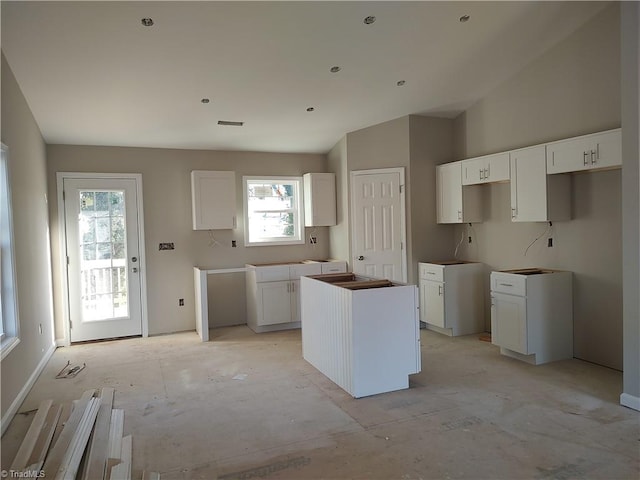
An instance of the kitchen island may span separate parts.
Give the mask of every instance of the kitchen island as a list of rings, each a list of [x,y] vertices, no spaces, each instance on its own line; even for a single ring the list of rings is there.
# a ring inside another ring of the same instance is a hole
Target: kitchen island
[[[348,273],[310,276],[301,278],[301,313],[303,356],[305,360],[354,397],[358,398],[408,388],[410,374],[420,373],[421,367],[419,319],[418,314],[418,291],[416,286],[376,279]]]

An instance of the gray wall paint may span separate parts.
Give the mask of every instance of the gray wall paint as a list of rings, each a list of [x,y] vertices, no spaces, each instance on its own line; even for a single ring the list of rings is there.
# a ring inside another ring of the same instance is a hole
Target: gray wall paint
[[[492,269],[535,266],[565,269],[574,272],[574,352],[576,357],[618,369],[622,369],[622,268],[621,173],[617,171],[572,175],[572,196],[573,220],[553,224],[554,248],[546,248],[546,237],[542,239],[524,255],[525,248],[547,227],[544,223],[513,224],[510,220],[509,185],[501,184],[484,186],[486,221],[473,227],[474,243],[462,243],[461,257],[485,262]],[[454,148],[457,158],[466,158],[612,128],[620,127],[620,45],[619,4],[613,4],[564,41],[529,65],[515,77],[498,88],[455,120]],[[456,228],[456,237],[470,230],[466,225]]]
[[[1,393],[1,411],[3,417],[47,353],[53,348],[53,326],[48,227],[45,142],[8,64],[2,54],[1,63],[1,105],[2,127],[1,140],[9,148],[9,181],[12,191],[14,237],[20,331],[20,343],[2,360]],[[40,323],[43,331],[39,333]]]
[[[333,148],[328,157],[330,171],[336,172],[343,195],[339,204],[345,213],[350,210],[349,193],[350,171],[400,167],[405,168],[405,187],[407,242],[407,278],[409,283],[417,283],[417,263],[424,260],[450,258],[452,251],[452,226],[435,225],[435,165],[451,160],[452,153],[452,136],[453,128],[451,120],[424,117],[410,115],[350,133]],[[331,228],[331,253],[351,251],[351,230],[347,223]]]
[[[636,398],[640,403],[640,224],[640,170],[639,166],[640,148],[639,132],[640,128],[639,68],[640,46],[640,9],[637,2],[625,2],[621,7],[622,59],[622,115],[623,137],[623,174],[622,178],[623,214],[623,274],[624,288],[623,292],[624,344],[624,379],[623,392]]]
[[[335,145],[327,155],[328,165],[328,170],[335,173],[336,177],[336,194],[337,216],[337,225],[329,228],[330,255],[335,258],[346,260],[350,266],[351,259],[350,242],[350,225],[349,220],[350,216],[349,203],[349,174],[347,168],[347,137],[345,136]]]
[[[259,263],[327,257],[329,252],[328,228],[319,226],[316,230],[318,245],[244,247],[242,221],[237,229],[216,231],[212,234],[221,245],[212,246],[208,231],[192,231],[190,177],[191,170],[227,170],[236,172],[236,207],[238,218],[243,218],[243,175],[301,175],[308,172],[326,172],[326,160],[325,155],[239,152],[50,145],[47,149],[48,163],[48,186],[50,198],[55,199],[57,194],[56,172],[111,172],[142,173],[149,323],[149,334],[156,334],[195,329],[193,266],[212,268],[242,267],[246,263]],[[64,338],[64,332],[59,263],[59,230],[57,201],[52,201],[49,206],[51,222],[56,330],[56,339]],[[245,303],[244,289],[234,289],[235,296],[226,305],[217,306],[234,318],[221,318],[219,310],[210,309],[215,320],[210,326],[237,322],[242,312],[228,306],[238,302]],[[174,251],[158,251],[159,242],[175,242]],[[178,307],[178,298],[185,298],[185,307]],[[231,240],[237,240],[237,248],[231,248]]]

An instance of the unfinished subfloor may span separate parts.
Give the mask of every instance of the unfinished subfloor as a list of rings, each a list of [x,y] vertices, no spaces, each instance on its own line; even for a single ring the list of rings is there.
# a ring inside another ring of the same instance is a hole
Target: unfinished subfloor
[[[639,413],[618,405],[622,373],[574,359],[535,367],[500,355],[497,348],[472,336],[453,338],[422,330],[422,373],[411,377],[411,389],[355,400],[302,359],[300,330],[255,335],[245,326],[211,330],[211,342],[201,343],[194,332],[147,338],[130,339],[58,349],[19,411],[30,412],[46,397],[65,402],[79,397],[85,389],[109,386],[116,389],[114,407],[125,409],[125,434],[133,433],[134,479],[143,469],[162,472],[162,479],[247,479],[251,478],[324,479],[438,479],[442,478],[503,479],[637,479],[639,475]],[[33,412],[17,414],[2,440],[2,467],[8,467],[33,417]],[[75,379],[53,379],[67,361],[88,365]]]

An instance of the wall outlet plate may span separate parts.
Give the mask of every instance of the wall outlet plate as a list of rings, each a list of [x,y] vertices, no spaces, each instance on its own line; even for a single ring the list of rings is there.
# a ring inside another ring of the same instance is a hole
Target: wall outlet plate
[[[159,250],[174,250],[175,248],[174,243],[172,242],[168,242],[166,243],[159,243]]]

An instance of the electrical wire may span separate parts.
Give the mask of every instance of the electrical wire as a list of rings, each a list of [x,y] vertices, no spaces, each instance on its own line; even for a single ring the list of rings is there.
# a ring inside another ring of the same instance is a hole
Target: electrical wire
[[[209,238],[210,240],[208,246],[214,248],[212,247],[220,246],[224,246],[215,238],[214,233],[214,231],[212,230],[208,230]]]
[[[461,237],[460,240],[457,245],[454,252],[454,259],[457,259],[458,257],[458,251],[460,247],[461,246],[465,236],[465,230],[463,229],[461,233]]]
[[[549,224],[542,233],[531,242],[525,250],[524,255],[525,256],[527,256],[527,254],[530,248],[541,238],[552,231],[552,222],[549,222]]]

